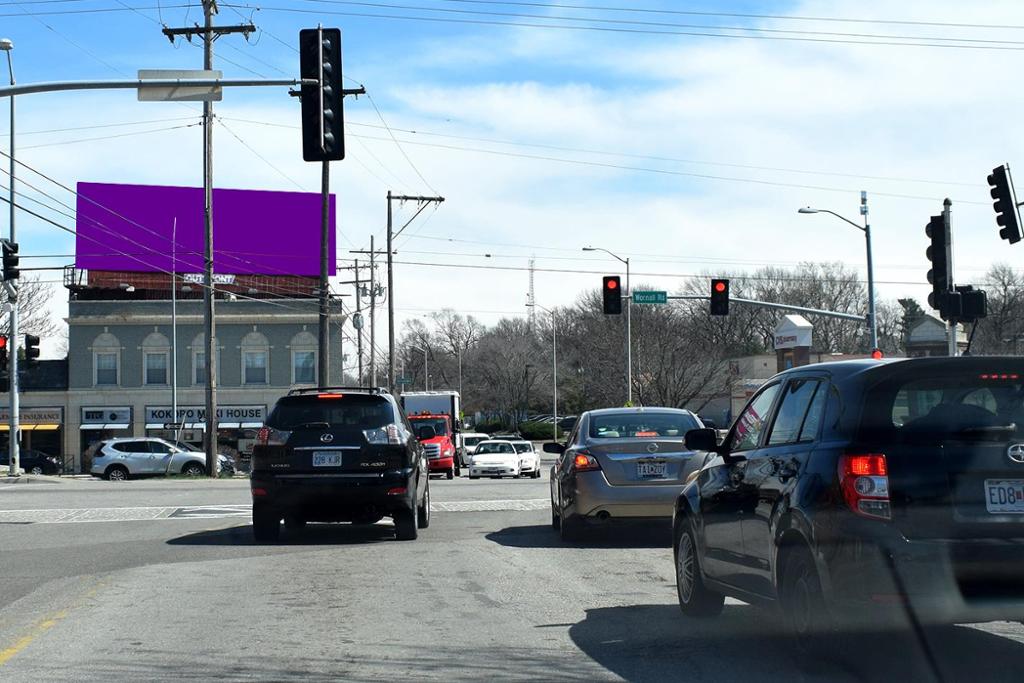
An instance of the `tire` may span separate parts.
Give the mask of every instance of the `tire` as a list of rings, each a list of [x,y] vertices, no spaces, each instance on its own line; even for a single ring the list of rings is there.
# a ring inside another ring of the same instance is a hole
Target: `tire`
[[[470,475],[469,478],[471,480],[476,480],[480,478],[479,476]]]
[[[780,581],[780,602],[787,631],[792,638],[798,651],[805,652],[817,642],[821,646],[826,646],[833,629],[826,607],[819,577],[810,552],[805,548],[797,547],[785,553],[782,565],[783,569]]]
[[[184,465],[181,472],[184,475],[193,477],[204,476],[206,472],[204,467],[198,463],[194,462],[189,462]]]
[[[676,539],[675,554],[677,596],[681,611],[689,617],[704,618],[716,617],[722,612],[724,604],[724,595],[710,590],[703,583],[696,543],[691,529],[685,527]]]
[[[44,474],[43,469],[42,467],[37,465],[32,468],[31,469],[29,473],[35,475],[40,475]]]
[[[396,532],[396,539],[402,541],[416,540],[418,536],[417,519],[417,515],[411,510],[404,510],[395,513],[394,520]]]
[[[129,477],[129,471],[123,465],[112,465],[104,472],[104,478],[110,481],[126,481]]]
[[[450,469],[446,474],[446,478],[449,480],[453,480],[455,475],[454,469]]]
[[[532,478],[537,479],[541,478],[541,472],[539,468],[533,473],[534,474]]]
[[[430,495],[429,486],[427,486],[424,496],[423,504],[417,508],[417,528],[424,529],[429,527],[431,514],[430,509]]]
[[[252,516],[252,524],[254,540],[260,543],[265,543],[276,542],[280,536],[280,516],[260,506],[254,506]]]

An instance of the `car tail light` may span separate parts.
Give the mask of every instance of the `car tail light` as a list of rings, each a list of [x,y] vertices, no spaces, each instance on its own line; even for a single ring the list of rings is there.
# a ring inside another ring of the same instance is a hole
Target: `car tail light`
[[[383,427],[364,430],[363,433],[369,444],[374,445],[402,445],[403,441],[397,424],[390,424]]]
[[[574,457],[574,470],[578,472],[601,470],[601,467],[597,460],[592,455],[585,451],[577,451]]]
[[[839,463],[839,473],[840,485],[845,501],[852,511],[863,516],[879,519],[891,519],[891,510],[886,456],[882,454],[846,454],[841,456]]]
[[[336,399],[340,399],[344,398],[344,394],[334,393],[320,393],[316,395],[318,399],[325,399],[329,400]]]
[[[267,495],[266,489],[262,488],[252,488],[251,491],[252,495],[258,497],[262,497]]]
[[[406,487],[396,487],[388,489],[387,494],[388,496],[404,495],[408,492]]]
[[[285,445],[292,432],[280,430],[270,427],[265,426],[260,428],[257,434],[257,440],[260,445],[265,445],[278,446]]]

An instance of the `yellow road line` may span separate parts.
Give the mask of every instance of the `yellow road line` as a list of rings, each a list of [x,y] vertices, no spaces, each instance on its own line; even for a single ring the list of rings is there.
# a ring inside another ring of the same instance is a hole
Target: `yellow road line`
[[[0,650],[0,667],[26,648],[40,636],[54,626],[61,620],[67,616],[67,610],[62,610],[47,617],[40,621],[35,625],[30,633],[22,637],[11,646],[3,650]]]

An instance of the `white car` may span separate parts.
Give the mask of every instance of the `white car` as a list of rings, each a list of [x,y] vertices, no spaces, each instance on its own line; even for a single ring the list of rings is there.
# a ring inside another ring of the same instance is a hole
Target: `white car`
[[[521,459],[512,442],[503,440],[487,440],[478,444],[469,464],[469,479],[477,479],[483,476],[495,478],[500,478],[505,476],[516,477],[520,476],[521,468]]]
[[[513,446],[520,455],[520,476],[528,476],[531,478],[539,478],[541,475],[541,461],[540,454],[535,450],[532,442],[525,440],[512,442]]]
[[[134,476],[177,474],[183,474],[191,476],[202,476],[206,474],[205,453],[186,449],[159,438],[145,437],[110,439],[102,442],[94,453],[90,474],[114,481],[122,481]],[[225,469],[227,458],[219,454],[221,470]]]
[[[463,467],[468,466],[475,449],[478,444],[489,439],[489,435],[482,433],[464,432],[459,434],[459,439],[462,450],[463,462],[462,460]]]

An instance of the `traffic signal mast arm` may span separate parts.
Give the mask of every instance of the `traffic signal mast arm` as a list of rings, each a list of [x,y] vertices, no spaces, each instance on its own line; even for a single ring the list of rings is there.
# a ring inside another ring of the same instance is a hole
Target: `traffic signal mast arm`
[[[797,306],[793,305],[759,301],[731,296],[730,302],[745,304],[758,307],[792,311],[859,322],[868,324],[868,316]],[[710,300],[710,296],[700,295],[669,295],[668,300]]]

